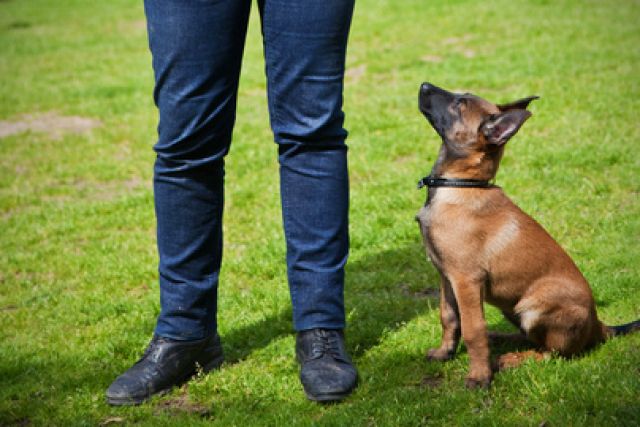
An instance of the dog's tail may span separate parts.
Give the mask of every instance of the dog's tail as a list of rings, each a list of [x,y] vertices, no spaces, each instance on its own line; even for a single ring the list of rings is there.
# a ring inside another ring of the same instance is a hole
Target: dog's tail
[[[607,332],[609,337],[624,335],[631,333],[640,331],[640,320],[637,320],[626,324],[615,326],[606,326]]]

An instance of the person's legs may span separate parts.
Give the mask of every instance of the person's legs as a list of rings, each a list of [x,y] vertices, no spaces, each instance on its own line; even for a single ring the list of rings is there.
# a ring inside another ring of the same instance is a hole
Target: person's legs
[[[348,189],[346,131],[343,127],[342,96],[346,46],[354,4],[353,0],[313,0],[301,2],[293,0],[266,0],[261,4],[271,124],[279,150],[282,208],[287,247],[288,278],[293,306],[294,327],[298,331],[315,328],[342,329],[345,325],[343,297],[344,269],[348,254]]]
[[[144,0],[155,77],[154,98],[160,114],[158,130],[159,137],[154,149],[157,154],[154,170],[154,189],[158,242],[161,310],[153,339],[141,360],[116,379],[106,392],[108,402],[115,405],[140,403],[151,396],[183,381],[193,374],[198,363],[206,372],[221,364],[224,355],[216,331],[217,285],[222,253],[222,230],[224,157],[228,151],[235,118],[236,97],[243,49],[251,0]]]
[[[326,401],[343,399],[355,388],[357,373],[345,349],[342,330],[345,326],[343,294],[345,265],[349,250],[348,217],[349,190],[345,139],[348,134],[343,127],[342,97],[346,46],[354,4],[353,0],[265,0],[260,2],[264,40],[270,117],[275,140],[279,145],[280,179],[283,217],[287,247],[287,270],[293,309],[294,328],[299,332],[296,341],[296,355],[301,364],[301,380],[308,397],[313,400]]]
[[[216,301],[218,277],[222,254],[222,230],[224,157],[228,150],[235,118],[237,88],[250,5],[250,0],[201,1],[187,0],[146,0],[145,4],[156,85],[154,96],[160,115],[158,130],[159,138],[154,148],[157,154],[154,172],[154,186],[161,295],[161,309],[156,328],[156,335],[179,340],[201,339],[216,332]]]

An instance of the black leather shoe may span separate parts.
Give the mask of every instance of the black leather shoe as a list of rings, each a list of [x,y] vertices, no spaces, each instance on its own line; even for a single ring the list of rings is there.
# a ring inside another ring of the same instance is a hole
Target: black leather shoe
[[[301,365],[300,378],[307,397],[312,401],[327,402],[342,400],[356,388],[358,376],[357,371],[345,349],[343,332],[339,330],[317,329],[298,332],[296,340],[296,354],[298,361]]]
[[[219,336],[216,334],[208,338],[194,341],[180,341],[154,336],[140,360],[135,363],[131,368],[117,378],[106,391],[107,402],[112,405],[137,405],[148,399],[153,395],[160,394],[169,390],[174,386],[182,384],[195,374],[198,365],[205,373],[223,364],[223,352]]]

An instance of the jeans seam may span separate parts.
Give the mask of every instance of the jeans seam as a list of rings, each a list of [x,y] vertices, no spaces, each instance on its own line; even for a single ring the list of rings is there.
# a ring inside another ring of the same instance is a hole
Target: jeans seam
[[[289,232],[287,224],[290,224],[291,220],[289,210],[288,184],[286,179],[283,180],[282,171],[280,175],[281,185],[281,191],[283,218],[283,227],[285,238],[286,249],[287,279],[291,297],[292,311],[294,322],[297,317],[297,308],[299,309],[297,302],[297,287],[292,282],[293,278],[291,272],[292,269],[288,262],[289,254],[290,230]],[[281,170],[283,167],[281,163]]]

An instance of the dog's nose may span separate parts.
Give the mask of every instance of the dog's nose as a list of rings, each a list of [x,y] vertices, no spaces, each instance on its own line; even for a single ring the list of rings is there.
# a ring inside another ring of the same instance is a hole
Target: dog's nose
[[[431,84],[427,82],[424,82],[421,86],[420,91],[421,93],[426,94],[433,89],[434,86]]]

